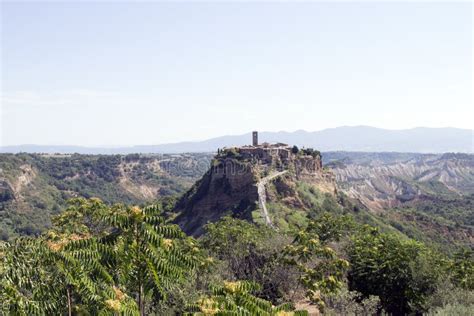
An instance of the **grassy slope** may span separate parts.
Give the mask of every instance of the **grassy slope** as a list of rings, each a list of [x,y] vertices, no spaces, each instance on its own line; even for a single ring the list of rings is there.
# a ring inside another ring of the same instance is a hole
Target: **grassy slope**
[[[306,225],[308,219],[324,212],[352,215],[357,222],[379,227],[386,232],[391,232],[403,237],[407,237],[422,241],[445,252],[453,252],[459,247],[464,247],[472,245],[474,216],[473,212],[474,196],[440,196],[434,197],[398,208],[389,210],[378,214],[373,213],[341,193],[337,197],[320,192],[316,187],[299,181],[296,185],[296,193],[299,199],[304,205],[297,207],[291,206],[283,202],[284,196],[279,196],[275,187],[269,186],[268,190],[276,197],[266,205],[274,222],[282,231],[292,230]],[[254,221],[264,223],[259,209],[253,212]]]

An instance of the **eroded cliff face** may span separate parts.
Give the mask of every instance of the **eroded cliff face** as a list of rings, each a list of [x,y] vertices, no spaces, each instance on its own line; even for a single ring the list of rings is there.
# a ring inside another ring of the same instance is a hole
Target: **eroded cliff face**
[[[206,223],[218,221],[222,217],[228,215],[247,220],[253,220],[252,212],[260,208],[258,186],[260,180],[270,176],[272,182],[275,181],[284,194],[278,196],[269,192],[268,197],[269,202],[288,203],[296,207],[304,207],[295,189],[295,183],[302,182],[312,186],[317,190],[334,195],[337,191],[334,175],[329,171],[323,170],[320,156],[294,154],[288,151],[275,151],[267,152],[255,151],[257,155],[248,155],[246,150],[245,155],[239,155],[238,148],[230,158],[226,153],[218,155],[212,163],[207,173],[181,198],[176,207],[176,211],[181,214],[175,220],[188,234],[199,235],[203,234]],[[272,174],[282,175],[273,179]]]
[[[176,207],[177,211],[181,213],[175,221],[189,234],[199,235],[204,232],[203,227],[206,223],[216,221],[226,215],[230,215],[241,218],[250,219],[249,215],[251,210],[255,209],[258,195],[256,183],[258,177],[259,171],[257,166],[249,162],[240,162],[234,159],[218,159],[212,162],[210,169],[205,174],[178,202]]]
[[[208,154],[184,155],[137,155],[120,156],[66,155],[12,154],[0,154],[0,239],[7,239],[24,234],[38,234],[51,225],[50,219],[66,207],[68,199],[75,197],[97,197],[108,203],[131,203],[135,204],[150,203],[161,197],[184,193],[206,170],[212,156]]]
[[[463,154],[445,154],[443,155],[422,155],[404,160],[397,160],[386,162],[375,159],[362,163],[349,160],[339,163],[331,164],[330,167],[335,174],[339,188],[350,196],[359,200],[370,209],[374,211],[380,211],[402,205],[407,202],[411,202],[429,196],[444,196],[470,194],[474,193],[474,156]]]
[[[326,170],[322,168],[322,162],[320,157],[302,156],[304,157],[296,157],[294,161],[295,169],[294,181],[300,181],[312,185],[320,191],[324,193],[328,193],[333,195],[337,194],[336,178],[333,172]]]

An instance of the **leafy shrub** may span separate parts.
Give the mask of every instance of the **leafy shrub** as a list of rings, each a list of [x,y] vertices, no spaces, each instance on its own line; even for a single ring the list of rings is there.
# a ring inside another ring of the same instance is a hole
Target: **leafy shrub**
[[[452,315],[461,316],[472,316],[472,315],[474,308],[474,304],[472,305],[459,305],[448,304],[444,306],[430,311],[425,315],[430,316],[454,316]]]
[[[365,298],[360,293],[353,291],[348,291],[347,289],[343,289],[341,292],[326,297],[326,302],[325,315],[372,315],[376,315],[380,312],[381,308],[380,301],[379,297],[370,295],[372,296]]]
[[[289,314],[297,316],[308,315],[307,311],[294,311],[294,306],[288,303],[275,306],[270,302],[252,295],[254,293],[259,291],[260,287],[257,283],[245,281],[237,281],[233,282],[225,281],[222,285],[212,286],[211,291],[212,295],[202,298],[196,303],[188,306],[189,310],[195,315],[259,315],[264,316],[281,315],[285,315]]]
[[[428,296],[434,293],[438,279],[442,271],[442,262],[438,259],[436,254],[431,251],[422,244],[411,240],[403,240],[395,235],[381,233],[375,228],[367,227],[354,236],[348,250],[349,259],[351,266],[348,276],[349,288],[361,293],[366,297],[373,295],[379,296],[383,307],[387,312],[395,314],[408,314],[414,312],[422,312],[428,310],[427,302]]]
[[[295,287],[297,275],[295,269],[287,266],[278,260],[278,256],[289,241],[287,237],[281,235],[264,225],[258,226],[245,221],[229,217],[224,217],[219,222],[208,224],[206,228],[207,232],[200,240],[201,248],[208,250],[210,255],[227,264],[226,274],[221,277],[225,279],[245,280],[255,282],[262,286],[257,292],[259,296],[277,303],[282,301],[287,293]]]

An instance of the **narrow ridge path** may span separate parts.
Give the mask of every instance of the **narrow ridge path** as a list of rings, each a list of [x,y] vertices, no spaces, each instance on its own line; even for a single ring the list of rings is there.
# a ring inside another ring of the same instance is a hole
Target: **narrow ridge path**
[[[262,214],[265,220],[265,223],[269,226],[275,229],[276,228],[273,224],[269,216],[268,211],[266,207],[266,194],[265,185],[271,180],[288,172],[287,170],[279,172],[275,172],[261,179],[257,184],[259,203],[260,209],[262,210]]]

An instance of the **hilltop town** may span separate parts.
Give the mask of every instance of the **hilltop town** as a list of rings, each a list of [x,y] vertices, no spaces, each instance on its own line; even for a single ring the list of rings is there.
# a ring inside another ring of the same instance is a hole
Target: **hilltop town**
[[[297,192],[296,184],[300,182],[324,193],[335,196],[337,192],[334,174],[330,171],[323,169],[320,151],[280,143],[272,144],[266,143],[258,144],[258,132],[253,132],[252,145],[219,149],[207,173],[181,199],[177,205],[177,210],[180,214],[177,221],[188,234],[199,235],[203,232],[203,226],[208,222],[213,222],[225,215],[232,214],[237,217],[253,220],[257,217],[269,226],[275,227],[271,218],[275,216],[267,208],[266,201],[271,200],[286,203],[293,206],[304,207]]]
[[[297,175],[322,173],[322,158],[320,152],[311,148],[304,148],[300,149],[296,146],[291,146],[284,143],[279,143],[271,144],[267,142],[258,143],[258,132],[254,131],[252,134],[252,145],[246,145],[238,147],[233,147],[218,149],[218,153],[216,157],[219,161],[224,162],[228,158],[240,161],[252,162],[254,164],[259,166],[264,172],[268,172],[272,170],[282,171],[294,167]]]

